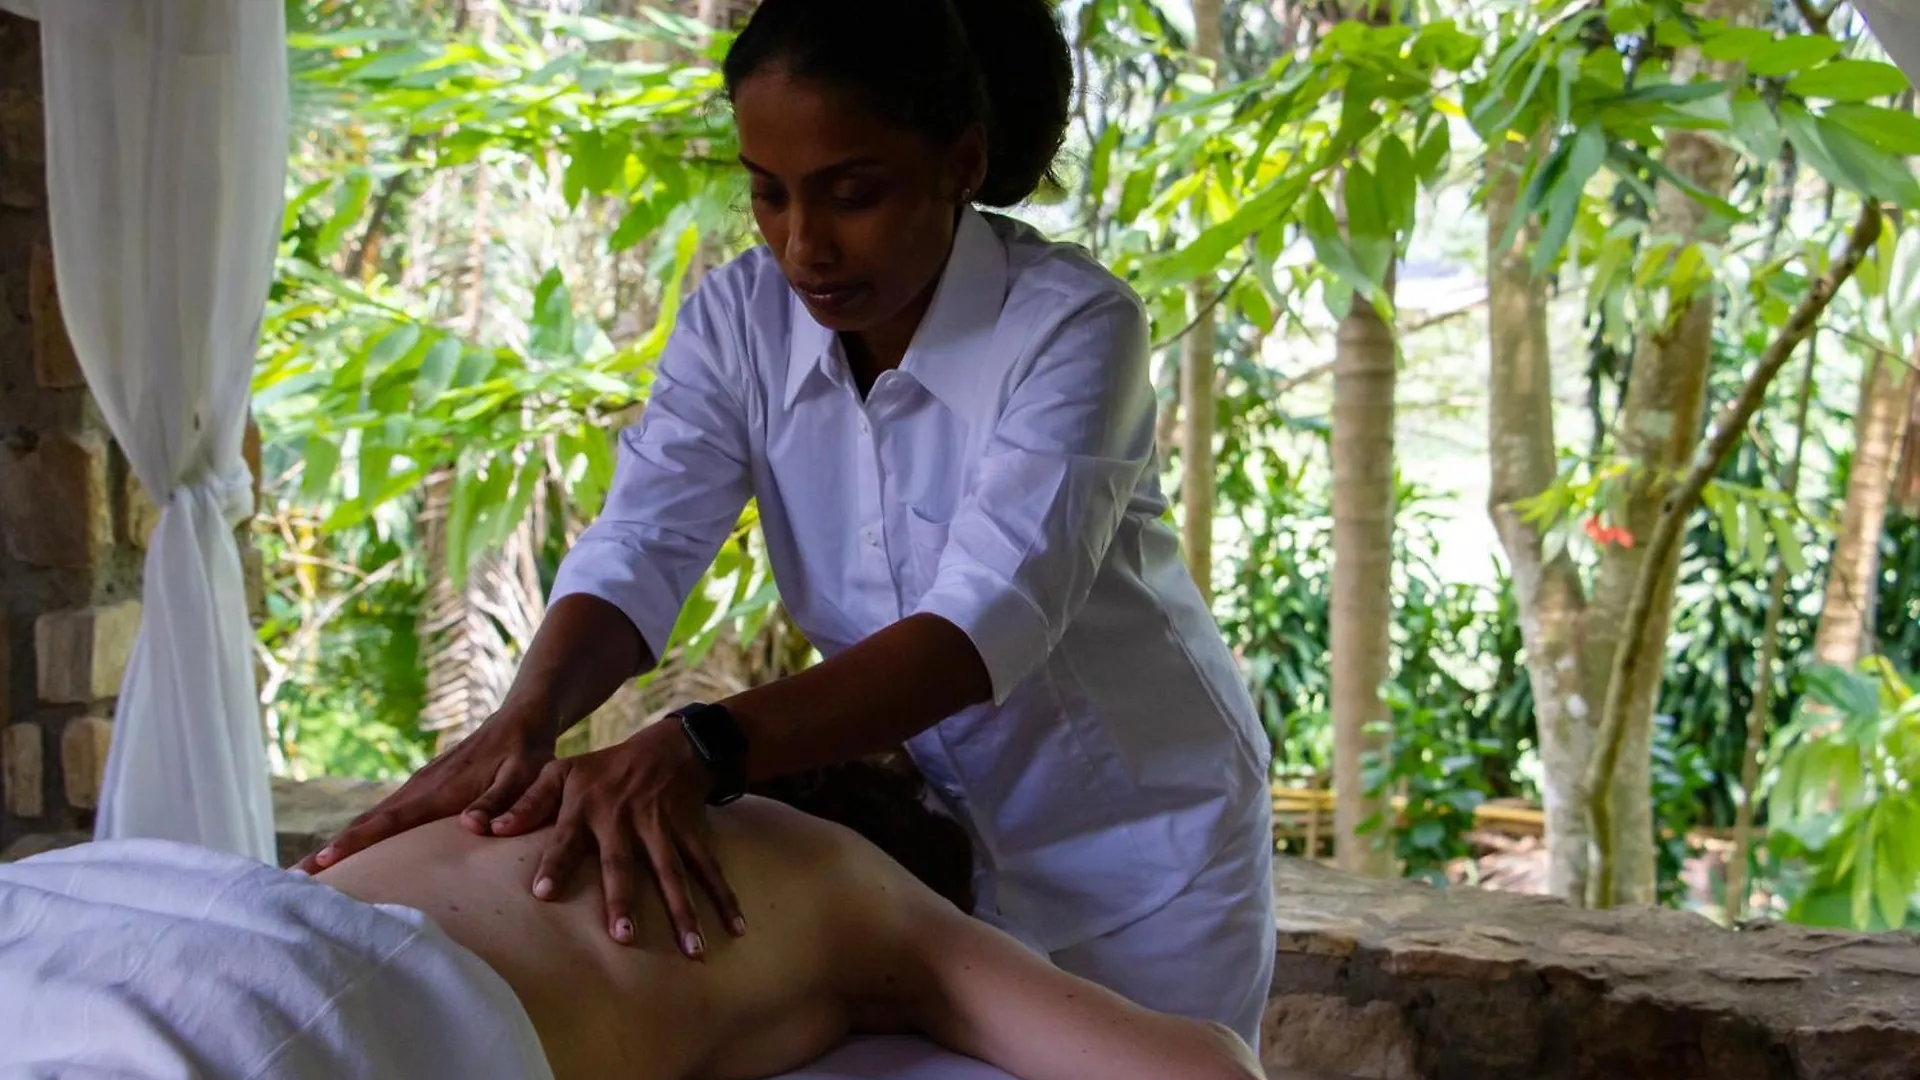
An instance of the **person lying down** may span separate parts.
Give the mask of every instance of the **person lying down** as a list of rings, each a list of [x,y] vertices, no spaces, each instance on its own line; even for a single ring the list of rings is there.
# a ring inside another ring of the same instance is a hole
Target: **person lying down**
[[[1148,1011],[1056,967],[968,914],[966,834],[917,802],[916,780],[867,762],[787,784],[785,797],[860,827],[907,861],[919,876],[850,828],[765,797],[747,797],[710,815],[716,852],[746,905],[747,937],[716,936],[698,963],[678,952],[654,889],[638,888],[634,943],[621,947],[607,935],[597,867],[560,900],[536,901],[523,885],[543,837],[481,838],[447,818],[376,845],[313,877],[166,841],[123,841],[83,845],[0,867],[0,1076],[19,1077],[410,1078],[601,1080],[746,1080],[777,1075],[812,1061],[853,1033],[917,1033],[1024,1080],[1258,1080],[1261,1074],[1245,1044],[1223,1026]]]

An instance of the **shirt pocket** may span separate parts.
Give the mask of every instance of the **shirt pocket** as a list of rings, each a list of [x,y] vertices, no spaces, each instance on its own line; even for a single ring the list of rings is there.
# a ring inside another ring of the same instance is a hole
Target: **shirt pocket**
[[[950,522],[933,520],[909,502],[905,513],[908,544],[906,567],[917,597],[932,587],[948,542]]]

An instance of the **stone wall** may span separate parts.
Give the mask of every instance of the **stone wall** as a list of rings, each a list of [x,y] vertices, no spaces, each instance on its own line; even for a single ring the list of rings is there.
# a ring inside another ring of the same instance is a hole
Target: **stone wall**
[[[47,215],[37,33],[33,23],[0,14],[0,850],[29,834],[88,828],[96,801],[110,733],[113,702],[138,625],[141,548],[155,515],[151,503],[138,493],[89,396],[59,315]]]
[[[111,734],[114,703],[140,621],[141,565],[158,513],[111,439],[89,393],[60,316],[49,230],[44,167],[45,137],[36,24],[0,12],[0,852],[34,837],[90,830]],[[241,544],[257,615],[261,567],[251,544]],[[258,437],[250,430],[249,460],[258,476]]]
[[[1550,899],[1462,887],[1441,891],[1410,882],[1361,879],[1298,860],[1282,859],[1275,875],[1279,928],[1278,962],[1264,1026],[1263,1053],[1268,1065],[1373,1080],[1906,1080],[1920,1076],[1920,935],[1840,933],[1773,924],[1732,932],[1692,914],[1662,908],[1582,912]]]

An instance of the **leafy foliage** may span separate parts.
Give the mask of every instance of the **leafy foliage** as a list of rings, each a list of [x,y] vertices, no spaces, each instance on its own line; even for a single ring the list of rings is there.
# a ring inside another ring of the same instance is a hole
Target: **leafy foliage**
[[[1808,674],[1807,697],[1794,721],[1775,737],[1775,761],[1766,795],[1772,826],[1769,844],[1775,856],[1792,868],[1787,880],[1798,886],[1790,914],[1813,924],[1873,929],[1902,928],[1913,917],[1916,894],[1920,892],[1920,755],[1920,703],[1911,678],[1885,659],[1871,658],[1852,672],[1824,667]]]

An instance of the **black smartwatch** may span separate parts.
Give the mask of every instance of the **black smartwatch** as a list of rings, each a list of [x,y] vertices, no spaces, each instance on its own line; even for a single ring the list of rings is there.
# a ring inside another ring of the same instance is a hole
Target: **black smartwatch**
[[[674,710],[667,715],[677,720],[696,754],[708,768],[713,782],[706,801],[711,805],[718,806],[735,801],[745,794],[747,785],[746,763],[748,746],[746,738],[733,714],[722,705],[695,702]]]

